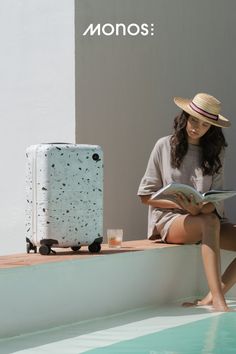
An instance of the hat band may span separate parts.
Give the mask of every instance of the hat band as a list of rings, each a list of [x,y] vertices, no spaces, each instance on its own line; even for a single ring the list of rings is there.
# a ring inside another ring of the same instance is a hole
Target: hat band
[[[213,114],[206,111],[197,106],[194,102],[191,102],[189,105],[191,109],[200,114],[206,117],[214,120],[218,120],[218,115]]]

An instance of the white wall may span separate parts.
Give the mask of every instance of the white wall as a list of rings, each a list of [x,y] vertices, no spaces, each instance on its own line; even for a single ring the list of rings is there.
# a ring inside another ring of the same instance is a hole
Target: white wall
[[[0,55],[1,59],[0,70],[0,110],[1,122],[0,137],[1,171],[0,180],[1,191],[0,208],[1,212],[0,235],[0,254],[4,254],[25,251],[24,213],[25,201],[24,177],[25,167],[25,148],[29,145],[41,142],[62,141],[74,142],[75,119],[74,84],[74,0],[0,0]]]
[[[100,144],[104,147],[105,165],[105,229],[113,227],[124,228],[126,239],[137,239],[146,237],[147,217],[147,207],[140,204],[136,194],[139,183],[145,169],[150,152],[157,139],[170,133],[174,116],[179,112],[172,100],[173,96],[191,97],[198,92],[207,92],[214,95],[222,101],[224,114],[232,120],[232,126],[226,135],[231,146],[228,151],[226,169],[226,188],[236,188],[236,180],[231,168],[236,164],[236,157],[233,146],[236,132],[235,107],[235,97],[236,78],[234,74],[236,58],[235,40],[236,34],[235,19],[236,3],[231,0],[226,3],[219,0],[125,0],[76,0],[76,93],[77,141]],[[154,36],[141,37],[87,36],[82,35],[89,24],[110,23],[114,25],[121,22],[126,24],[135,23],[154,23]],[[228,213],[233,219],[235,215],[236,199],[227,202]]]

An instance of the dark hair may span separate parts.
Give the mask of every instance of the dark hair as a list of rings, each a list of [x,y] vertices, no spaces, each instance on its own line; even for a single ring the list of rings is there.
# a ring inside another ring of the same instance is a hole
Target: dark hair
[[[227,145],[226,141],[221,128],[213,125],[209,129],[200,140],[200,144],[202,148],[201,165],[202,170],[204,175],[212,175],[218,172],[222,166],[219,156],[221,152]],[[182,113],[174,119],[174,132],[172,136],[170,141],[171,147],[171,166],[174,168],[179,168],[188,150],[188,141],[186,129],[187,122],[190,115],[183,110]]]

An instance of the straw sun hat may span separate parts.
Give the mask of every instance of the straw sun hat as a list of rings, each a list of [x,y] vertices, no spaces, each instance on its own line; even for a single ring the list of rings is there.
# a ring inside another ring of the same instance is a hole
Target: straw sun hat
[[[193,99],[187,99],[179,97],[174,97],[174,101],[176,105],[191,115],[203,121],[219,127],[225,128],[230,126],[230,121],[226,118],[219,114],[220,113],[221,105],[220,101],[214,97],[205,93],[197,93]]]

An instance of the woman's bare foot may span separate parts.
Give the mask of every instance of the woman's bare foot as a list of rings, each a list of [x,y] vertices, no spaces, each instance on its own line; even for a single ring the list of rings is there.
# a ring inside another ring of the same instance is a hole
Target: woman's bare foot
[[[210,292],[204,297],[204,298],[200,300],[195,300],[197,301],[196,305],[201,306],[212,305],[212,296]]]
[[[201,306],[205,306],[212,305],[212,296],[210,292],[202,299],[197,299],[192,302],[186,302],[181,305],[185,307]]]
[[[199,301],[202,301],[198,299],[194,300],[196,301],[190,302],[186,302],[182,303],[182,306],[185,307],[191,307],[198,306]]]
[[[218,298],[214,299],[213,298],[212,304],[215,311],[220,312],[226,312],[230,311],[224,299]]]
[[[196,299],[194,302],[185,302],[181,305],[184,307],[204,306],[207,306],[212,305],[214,310],[214,311],[221,312],[226,312],[230,311],[230,310],[225,302],[225,301],[216,300],[212,301],[205,301],[205,299],[201,300]]]
[[[229,309],[224,298],[220,296],[220,297],[213,300],[213,298],[211,292],[209,292],[202,300],[198,301],[197,301],[196,305],[199,306],[212,305],[215,310],[217,311],[224,312],[229,311]]]

